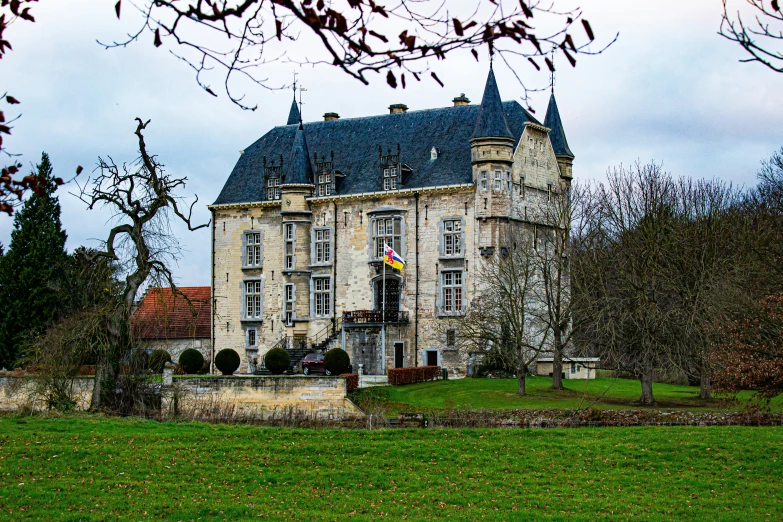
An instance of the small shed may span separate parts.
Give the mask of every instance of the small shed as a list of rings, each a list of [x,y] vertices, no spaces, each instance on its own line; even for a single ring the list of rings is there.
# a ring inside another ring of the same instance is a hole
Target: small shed
[[[563,367],[562,378],[567,379],[594,379],[596,376],[596,371],[600,362],[600,357],[573,357],[563,356]],[[553,357],[541,357],[537,360],[536,369],[536,374],[542,376],[553,376]]]

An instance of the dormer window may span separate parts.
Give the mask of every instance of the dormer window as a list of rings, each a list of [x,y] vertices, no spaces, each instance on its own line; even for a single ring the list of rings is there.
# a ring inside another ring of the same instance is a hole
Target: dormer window
[[[437,159],[438,155],[438,151],[437,148],[433,147],[431,150],[431,160],[433,160]]]
[[[384,168],[383,173],[383,185],[385,191],[397,189],[397,167],[391,167],[389,168]]]
[[[331,174],[318,174],[318,196],[329,196],[331,193]]]
[[[267,200],[281,200],[280,185],[280,177],[267,178]]]
[[[400,147],[398,143],[396,155],[392,153],[391,149],[387,149],[387,154],[383,154],[382,148],[379,146],[379,161],[382,178],[382,186],[384,191],[397,190],[402,181],[401,177],[402,173],[402,166],[400,162]]]
[[[281,155],[279,165],[267,165],[267,161],[266,157],[263,158],[264,172],[264,176],[266,180],[266,199],[271,201],[276,200],[280,200],[281,198],[280,186],[283,166],[283,159]]]
[[[334,193],[334,182],[335,180],[333,167],[334,163],[334,155],[332,152],[330,160],[326,160],[322,155],[320,163],[318,160],[317,153],[315,158],[316,174],[316,184],[317,182],[316,193],[317,196],[328,196]]]

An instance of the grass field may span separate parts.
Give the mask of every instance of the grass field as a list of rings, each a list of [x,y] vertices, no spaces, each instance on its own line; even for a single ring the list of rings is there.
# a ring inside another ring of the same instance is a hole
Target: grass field
[[[430,382],[411,385],[366,389],[360,390],[356,400],[362,403],[362,396],[372,396],[384,403],[391,412],[410,411],[429,408],[466,407],[474,409],[505,410],[520,409],[562,409],[585,408],[598,399],[593,406],[599,408],[623,408],[636,407],[641,391],[640,381],[602,377],[591,380],[563,380],[565,390],[551,390],[551,378],[535,376],[527,378],[526,387],[527,395],[521,398],[517,394],[517,381],[513,379],[464,379]],[[657,402],[656,408],[698,410],[718,409],[726,407],[719,399],[703,400],[698,398],[698,387],[653,383],[653,392]],[[771,404],[772,411],[783,411],[783,396],[779,396]],[[747,401],[750,397],[750,391],[739,396],[740,401]]]
[[[294,430],[227,425],[159,423],[138,420],[82,416],[56,419],[0,417],[0,520],[239,520],[260,517],[277,520],[420,519],[449,516],[465,520],[593,520],[597,519],[696,520],[781,520],[783,510],[783,429],[738,427],[684,428],[631,428],[555,430]]]

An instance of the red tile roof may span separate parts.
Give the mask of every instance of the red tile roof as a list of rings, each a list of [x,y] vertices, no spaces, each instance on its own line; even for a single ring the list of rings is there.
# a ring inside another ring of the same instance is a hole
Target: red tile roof
[[[133,325],[136,336],[141,339],[174,339],[207,338],[211,337],[211,310],[210,287],[179,287],[178,291],[185,295],[187,299],[173,292],[171,288],[159,288],[155,287],[149,289],[136,310],[133,317]]]

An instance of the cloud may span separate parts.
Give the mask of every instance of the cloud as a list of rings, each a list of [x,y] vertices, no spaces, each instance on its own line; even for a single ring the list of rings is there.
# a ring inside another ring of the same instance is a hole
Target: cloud
[[[600,56],[581,57],[576,68],[558,62],[556,93],[568,140],[575,155],[575,178],[602,179],[608,167],[638,159],[659,161],[675,175],[722,178],[739,183],[752,183],[760,161],[783,144],[783,77],[757,65],[739,63],[743,51],[717,35],[721,5],[710,2],[586,0],[580,4],[601,42],[620,32],[618,42]],[[145,40],[124,48],[104,50],[94,40],[114,41],[135,28],[130,9],[118,23],[111,5],[77,0],[36,5],[34,24],[16,24],[7,32],[15,48],[2,63],[3,87],[20,99],[23,113],[6,145],[30,166],[44,150],[49,152],[58,175],[66,177],[79,165],[84,165],[83,183],[99,157],[110,155],[118,162],[135,160],[134,117],[152,119],[146,141],[172,174],[190,178],[183,196],[200,195],[195,220],[203,223],[211,218],[205,204],[213,202],[242,150],[274,126],[285,123],[292,93],[248,87],[248,97],[260,103],[257,112],[241,111],[222,96],[216,99],[197,86],[191,70],[166,51]],[[465,54],[432,64],[447,87],[443,88],[431,81],[409,82],[407,90],[389,88],[380,74],[368,87],[330,67],[297,67],[284,63],[272,64],[262,72],[279,85],[289,82],[295,69],[306,88],[303,114],[306,120],[318,120],[324,112],[337,112],[344,118],[386,113],[389,103],[406,103],[412,110],[451,105],[451,98],[464,92],[474,103],[480,101],[488,64]],[[176,222],[172,229],[181,239],[183,254],[176,271],[181,285],[209,285],[210,276],[210,230],[188,232]],[[67,193],[73,185],[60,192],[69,249],[105,237],[111,216],[105,211],[86,211],[83,203]],[[518,99],[521,90],[511,72],[498,65],[496,71],[503,99]],[[527,83],[544,86],[548,76],[527,66],[515,70]],[[543,119],[549,93],[546,89],[531,98],[539,119]],[[7,247],[12,221],[0,216],[0,239]],[[577,6],[572,2],[558,1],[557,6]],[[309,52],[303,42],[298,52]]]

